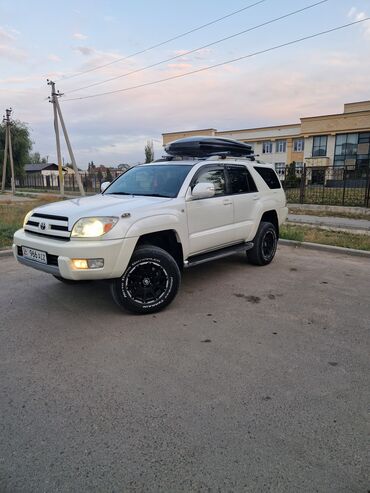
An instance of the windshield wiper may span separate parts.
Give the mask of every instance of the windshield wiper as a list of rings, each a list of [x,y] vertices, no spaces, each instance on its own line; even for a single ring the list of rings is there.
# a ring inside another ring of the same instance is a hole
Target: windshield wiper
[[[107,191],[107,194],[122,195],[133,195],[132,193],[124,192],[112,192],[108,193]]]
[[[135,196],[142,196],[157,197],[168,198],[172,198],[171,196],[160,194],[156,194],[152,193],[154,194],[135,194]]]

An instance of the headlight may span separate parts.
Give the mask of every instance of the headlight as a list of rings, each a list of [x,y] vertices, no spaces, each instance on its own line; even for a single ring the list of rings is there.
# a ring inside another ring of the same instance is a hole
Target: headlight
[[[32,214],[33,214],[34,210],[32,210],[28,212],[25,216],[23,223],[23,228],[24,228]]]
[[[71,237],[87,238],[98,237],[102,236],[110,231],[118,221],[118,217],[90,217],[88,218],[83,218],[77,221],[74,226],[72,230]]]

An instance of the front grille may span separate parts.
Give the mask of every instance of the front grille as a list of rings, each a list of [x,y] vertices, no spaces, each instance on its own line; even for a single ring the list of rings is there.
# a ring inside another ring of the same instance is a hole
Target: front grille
[[[24,228],[26,232],[49,238],[67,241],[70,239],[70,232],[68,226],[68,218],[64,216],[55,215],[39,213],[36,212],[29,218]]]
[[[58,256],[47,253],[46,252],[47,258],[47,264],[49,265],[58,266]],[[23,257],[23,253],[22,248],[21,246],[17,246],[17,255]]]
[[[31,216],[34,217],[48,219],[68,222],[68,217],[55,215],[43,214],[39,213],[35,213]]]

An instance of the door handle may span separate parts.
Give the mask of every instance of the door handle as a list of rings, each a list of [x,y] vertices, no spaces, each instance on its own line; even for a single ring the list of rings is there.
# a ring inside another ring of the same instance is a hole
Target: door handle
[[[252,199],[255,201],[259,200],[259,196],[257,195],[253,196],[252,195]]]
[[[224,205],[230,205],[232,204],[232,200],[228,199],[224,199],[223,204]]]

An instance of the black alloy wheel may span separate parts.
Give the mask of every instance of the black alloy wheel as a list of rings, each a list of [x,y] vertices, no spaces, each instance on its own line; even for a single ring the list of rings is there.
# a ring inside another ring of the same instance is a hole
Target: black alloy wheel
[[[247,251],[247,257],[249,262],[255,265],[263,266],[269,264],[273,259],[275,255],[277,249],[278,237],[277,232],[275,227],[272,223],[266,222],[261,222],[256,235],[253,241],[254,245],[252,249]]]
[[[120,307],[135,313],[153,313],[161,310],[173,300],[177,293],[180,283],[181,276],[179,268],[176,262],[170,254],[164,250],[158,247],[150,245],[144,245],[138,247],[135,251],[129,264],[125,272],[121,277],[112,281],[111,286],[111,292],[114,300]]]

